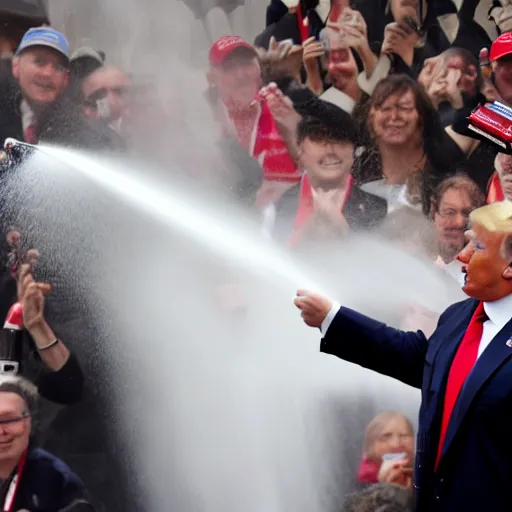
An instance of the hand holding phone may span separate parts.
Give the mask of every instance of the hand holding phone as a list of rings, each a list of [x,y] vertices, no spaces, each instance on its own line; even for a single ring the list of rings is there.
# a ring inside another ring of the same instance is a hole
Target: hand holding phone
[[[410,462],[407,458],[407,454],[405,452],[401,453],[392,453],[384,454],[382,458],[382,463],[378,475],[379,482],[384,483],[392,483],[403,486],[403,487],[412,488],[412,483],[413,469],[409,466]]]

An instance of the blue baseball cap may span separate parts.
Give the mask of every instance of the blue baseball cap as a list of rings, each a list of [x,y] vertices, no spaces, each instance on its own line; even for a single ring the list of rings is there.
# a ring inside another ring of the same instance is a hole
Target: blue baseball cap
[[[23,37],[17,49],[16,54],[18,55],[25,50],[31,47],[41,46],[50,48],[58,52],[65,57],[68,62],[69,60],[69,44],[67,38],[61,33],[50,27],[38,27],[36,28],[32,28],[27,31]]]

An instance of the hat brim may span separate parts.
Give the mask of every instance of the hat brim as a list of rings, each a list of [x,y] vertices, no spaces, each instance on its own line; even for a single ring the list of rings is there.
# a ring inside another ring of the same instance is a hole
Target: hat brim
[[[89,52],[86,51],[78,53],[76,52],[70,56],[70,62],[74,62],[86,59],[94,60],[101,65],[103,65],[104,61],[101,57],[99,53],[98,53],[93,50]]]
[[[64,58],[67,63],[71,62],[69,56],[65,53],[56,45],[46,42],[35,41],[27,44],[17,50],[16,55],[20,55],[27,50],[32,49],[38,47],[51,49],[55,51]]]
[[[509,51],[504,52],[500,54],[498,55],[500,56],[494,56],[491,60],[490,58],[490,62],[494,62],[498,61],[503,58],[508,56],[512,55],[512,49]]]
[[[258,55],[256,49],[252,46],[247,43],[238,45],[231,49],[223,55],[221,59],[217,59],[210,63],[215,66],[220,66],[235,55],[245,53],[252,56],[257,57]]]

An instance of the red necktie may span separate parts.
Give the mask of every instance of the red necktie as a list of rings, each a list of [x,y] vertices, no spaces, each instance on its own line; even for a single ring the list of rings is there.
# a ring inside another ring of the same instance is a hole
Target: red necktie
[[[446,387],[443,412],[439,444],[436,462],[436,470],[440,459],[452,411],[455,405],[461,389],[468,375],[472,369],[477,359],[478,351],[483,331],[483,324],[488,318],[484,310],[482,301],[477,307],[473,315],[450,368]]]
[[[24,132],[24,141],[30,144],[36,144],[37,142],[36,131],[36,127],[35,123],[33,123],[27,127]]]

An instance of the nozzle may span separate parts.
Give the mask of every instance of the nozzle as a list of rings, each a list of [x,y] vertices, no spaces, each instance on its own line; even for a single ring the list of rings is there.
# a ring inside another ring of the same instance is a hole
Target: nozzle
[[[26,156],[30,155],[37,146],[21,141],[19,141],[13,138],[7,138],[4,143],[4,151],[0,151],[0,166],[7,167],[15,166],[23,161]]]
[[[8,138],[5,140],[4,147],[5,151],[9,151],[16,147],[17,146],[21,146],[30,148],[34,148],[35,146],[31,144],[21,141],[19,141],[13,138]]]

